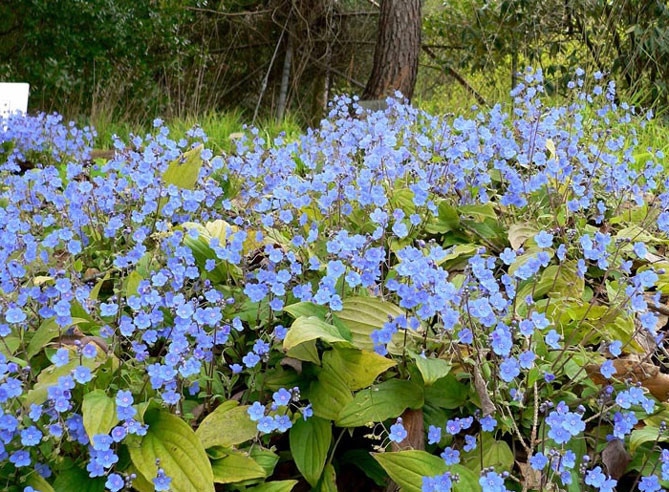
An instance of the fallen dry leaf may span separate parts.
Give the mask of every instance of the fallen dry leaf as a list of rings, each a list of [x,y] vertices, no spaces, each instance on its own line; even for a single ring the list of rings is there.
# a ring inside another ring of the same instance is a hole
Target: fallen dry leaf
[[[649,390],[652,395],[661,401],[669,401],[669,374],[662,373],[658,367],[650,363],[640,361],[636,356],[631,355],[624,358],[613,359],[613,364],[616,370],[614,377],[621,380],[630,378],[634,383],[641,383],[642,386]],[[603,385],[609,382],[600,372],[600,365],[596,364],[588,364],[585,368],[591,380],[597,384]]]

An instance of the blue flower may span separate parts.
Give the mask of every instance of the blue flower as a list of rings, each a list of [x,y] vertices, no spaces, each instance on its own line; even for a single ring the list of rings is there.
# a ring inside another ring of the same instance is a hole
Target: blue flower
[[[433,425],[430,425],[428,431],[428,443],[431,444],[436,444],[440,442],[441,440],[442,433],[442,429]]]
[[[613,361],[609,360],[607,360],[601,365],[600,370],[600,372],[605,378],[609,379],[617,372],[613,364]]]
[[[482,488],[482,492],[506,492],[507,490],[504,484],[504,479],[500,475],[493,471],[489,471],[479,478],[479,484]]]
[[[662,489],[658,478],[656,475],[651,475],[649,476],[643,476],[639,484],[638,489],[641,492],[656,492]]]
[[[538,452],[531,457],[529,461],[532,468],[536,470],[543,470],[547,464],[548,460],[544,454],[540,452]]]
[[[446,447],[440,456],[444,460],[445,464],[449,466],[457,464],[460,462],[460,452],[450,447]]]
[[[500,370],[500,377],[506,382],[510,382],[517,377],[520,373],[520,367],[519,363],[517,359],[513,357],[504,360],[499,366]]]
[[[492,432],[495,428],[497,424],[497,420],[490,416],[486,416],[479,420],[481,425],[482,430],[488,432]]]
[[[402,423],[402,419],[398,418],[395,424],[391,425],[390,429],[389,438],[392,441],[397,443],[401,442],[406,438],[408,434],[404,427]]]
[[[549,248],[552,246],[553,238],[554,238],[553,234],[548,233],[545,231],[541,231],[533,237],[535,241],[540,248]]]
[[[61,348],[56,351],[52,358],[52,361],[56,367],[61,367],[68,363],[69,359],[69,350],[65,348]]]

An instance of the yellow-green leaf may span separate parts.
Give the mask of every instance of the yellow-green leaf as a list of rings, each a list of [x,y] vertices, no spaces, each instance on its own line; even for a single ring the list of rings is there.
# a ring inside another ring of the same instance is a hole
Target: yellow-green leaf
[[[223,484],[230,483],[235,483],[253,479],[261,478],[265,478],[265,471],[257,462],[250,457],[239,454],[233,454],[214,461],[211,466],[213,472],[214,482]]]
[[[202,421],[195,433],[202,445],[205,449],[217,445],[227,447],[233,446],[249,440],[255,437],[257,433],[257,426],[250,418],[247,412],[249,405],[231,407],[232,403],[226,402],[217,408]]]
[[[83,426],[92,442],[94,436],[98,434],[108,434],[118,421],[115,400],[107,396],[103,390],[97,389],[84,395],[82,406]]]
[[[346,339],[341,335],[336,327],[325,322],[314,316],[297,318],[290,327],[283,342],[284,349],[288,350],[310,340],[320,339],[329,343],[347,343]]]
[[[278,481],[267,482],[248,489],[254,492],[291,492],[292,490],[298,482],[297,480],[284,480]]]
[[[171,492],[214,492],[213,473],[210,463],[203,446],[189,425],[178,417],[164,411],[153,410],[146,413],[145,421],[149,426],[147,433],[142,439],[140,446],[128,446],[132,463],[147,480],[153,479],[157,474],[158,468],[155,460],[160,459],[160,466],[171,479]]]
[[[325,352],[323,356],[324,364],[333,368],[344,380],[350,389],[354,391],[360,389],[368,387],[374,382],[377,377],[388,369],[395,366],[397,362],[371,351],[346,348],[335,346],[333,350]]]
[[[81,318],[72,318],[72,322],[68,326],[60,327],[57,323],[55,317],[44,320],[31,339],[27,349],[27,358],[29,359],[41,351],[50,342],[60,334],[63,334],[71,326],[87,322],[89,321]]]
[[[336,420],[340,412],[353,398],[351,391],[344,378],[343,374],[328,364],[318,374],[318,379],[311,383],[308,394],[309,401],[312,403],[314,414],[319,417],[331,420]]]
[[[363,350],[373,351],[374,345],[371,339],[371,333],[376,330],[381,329],[390,317],[394,318],[405,314],[403,310],[397,306],[389,302],[384,301],[374,297],[350,297],[343,301],[342,310],[337,313],[337,317],[348,327],[351,333],[353,345]],[[394,343],[390,343],[389,350],[392,354],[401,352],[396,347],[402,343],[402,335],[398,333],[393,338]]]
[[[429,386],[433,384],[438,380],[448,375],[452,366],[445,360],[433,357],[426,357],[419,354],[415,354],[414,359],[417,367],[423,378],[425,385]]]
[[[396,452],[376,453],[372,455],[396,484],[400,486],[402,491],[411,492],[421,492],[423,476],[432,477],[449,471],[460,476],[460,480],[452,485],[455,492],[476,492],[481,490],[477,477],[473,472],[461,465],[447,466],[443,459],[424,451],[414,450]]]
[[[177,159],[170,163],[167,169],[163,175],[163,180],[166,185],[174,185],[180,188],[191,189],[195,187],[203,161],[202,162],[201,153],[204,145],[200,145],[184,153],[184,154]]]

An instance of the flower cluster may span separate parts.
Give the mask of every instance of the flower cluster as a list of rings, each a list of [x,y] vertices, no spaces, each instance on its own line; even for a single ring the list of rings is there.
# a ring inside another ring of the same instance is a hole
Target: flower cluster
[[[90,160],[95,131],[64,124],[59,116],[12,117],[0,123],[0,460],[26,490],[39,490],[39,483],[28,482],[32,469],[46,482],[71,472],[55,454],[114,492],[141,482],[160,490],[182,490],[182,471],[151,445],[167,422],[207,448],[194,458],[223,474],[225,459],[252,459],[257,449],[273,454],[274,433],[361,426],[371,421],[389,423],[388,446],[401,449],[412,431],[403,414],[407,408],[424,412],[428,449],[440,464],[417,485],[425,491],[449,491],[458,483],[488,492],[504,491],[511,481],[525,483],[526,490],[582,484],[604,492],[617,484],[601,457],[606,437],[628,443],[644,417],[667,410],[647,371],[662,374],[652,363],[664,354],[664,306],[669,289],[669,260],[664,256],[669,234],[669,181],[664,174],[661,151],[639,150],[633,124],[641,121],[634,108],[616,101],[612,82],[588,92],[581,72],[571,84],[575,99],[566,107],[544,107],[542,71],[528,71],[512,93],[513,107],[496,106],[454,118],[430,115],[393,98],[385,111],[366,112],[351,98],[336,99],[321,126],[290,142],[280,136],[268,143],[255,128],[248,130],[231,155],[214,156],[198,127],[176,142],[159,119],[152,134],[115,140],[115,156],[104,163]],[[669,461],[662,450],[660,469],[635,464],[639,490],[658,490]],[[238,427],[221,437],[208,435],[209,422],[218,417]],[[665,439],[661,428],[639,448],[650,456]],[[313,486],[329,474],[321,468],[317,477],[298,463],[297,468]],[[391,392],[397,403],[376,408],[376,395]],[[328,454],[330,439],[316,449]],[[240,406],[234,419],[225,414]],[[653,429],[649,418],[643,436]],[[494,448],[497,461],[485,453]],[[373,383],[386,370],[383,383]]]

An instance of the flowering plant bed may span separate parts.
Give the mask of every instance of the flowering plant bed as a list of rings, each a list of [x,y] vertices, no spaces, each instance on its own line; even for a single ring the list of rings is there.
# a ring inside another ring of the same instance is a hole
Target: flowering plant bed
[[[599,490],[660,490],[669,478],[669,450],[664,450],[669,384],[664,343],[669,287],[669,196],[661,152],[637,148],[634,129],[645,121],[631,107],[615,102],[614,87],[598,74],[586,83],[580,71],[571,85],[574,103],[561,108],[542,105],[542,73],[529,70],[513,94],[513,108],[498,106],[453,118],[430,115],[392,99],[385,111],[365,112],[347,97],[336,100],[327,120],[295,141],[265,141],[256,130],[248,130],[231,155],[212,155],[203,132],[196,128],[178,142],[158,119],[153,134],[117,142],[111,160],[91,159],[95,131],[64,124],[58,116],[12,117],[1,124],[0,274],[0,488],[13,491],[134,490],[213,491],[384,490],[390,480],[406,491]]]

